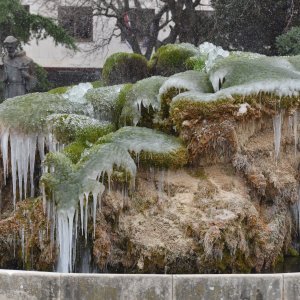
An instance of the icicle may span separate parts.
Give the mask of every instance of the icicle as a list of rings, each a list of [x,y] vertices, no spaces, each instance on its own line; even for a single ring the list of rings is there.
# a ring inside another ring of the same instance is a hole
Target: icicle
[[[6,184],[6,180],[8,176],[8,145],[9,133],[9,129],[4,129],[4,130],[1,135],[1,148],[3,164],[3,169],[4,181],[5,186]]]
[[[82,234],[83,236],[83,227],[84,229],[83,220],[84,220],[83,215],[84,198],[84,194],[83,194],[79,196],[80,210],[81,224],[81,228]]]
[[[43,203],[43,210],[45,214],[46,212],[46,207],[47,203],[46,198],[45,186],[43,183],[41,186],[42,193]]]
[[[161,204],[161,202],[163,198],[164,182],[164,172],[165,174],[164,170],[161,170],[159,173],[158,189],[158,200]]]
[[[298,193],[297,202],[292,206],[292,210],[296,225],[296,231],[299,238],[300,234],[300,185],[298,188]]]
[[[22,227],[21,232],[21,240],[22,254],[22,258],[24,264],[25,256],[25,231],[24,227]]]
[[[30,177],[31,193],[31,197],[34,197],[34,178],[35,160],[36,151],[37,141],[37,137],[36,135],[32,135],[29,139],[29,161]]]
[[[95,238],[95,234],[96,220],[96,213],[97,205],[98,193],[93,193],[93,238]]]
[[[87,243],[87,232],[88,216],[88,203],[89,193],[85,193],[86,202],[85,205],[85,209],[84,224],[84,228],[85,240]]]
[[[293,127],[294,137],[294,141],[295,157],[297,153],[298,134],[298,114],[297,109],[294,113],[293,118]]]
[[[45,153],[45,138],[43,134],[39,134],[38,137],[38,148],[41,161],[42,162],[44,161]]]
[[[274,138],[274,140],[275,156],[275,160],[277,161],[279,157],[280,153],[281,135],[282,121],[282,112],[280,112],[280,113],[274,116],[273,119]]]
[[[16,153],[17,143],[15,135],[11,134],[10,138],[11,154],[11,168],[12,176],[13,194],[13,202],[14,208],[15,210],[16,202],[16,174],[17,164]]]
[[[58,211],[57,216],[57,221],[58,219],[57,226],[58,233],[59,249],[59,253],[58,272],[68,273],[72,271],[72,253],[73,225],[75,212],[75,208],[71,208],[66,211]]]

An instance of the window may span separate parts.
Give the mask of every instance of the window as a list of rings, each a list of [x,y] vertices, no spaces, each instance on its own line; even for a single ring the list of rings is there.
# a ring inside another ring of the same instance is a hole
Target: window
[[[59,25],[63,27],[70,35],[76,39],[76,41],[83,42],[89,42],[93,40],[93,12],[91,7],[83,7],[63,6],[59,6],[58,11],[58,15]]]
[[[130,11],[126,13],[125,11],[124,15],[124,19],[126,24],[128,24],[127,27],[132,30],[132,32],[136,33],[138,41],[143,42],[145,38],[149,35],[151,26],[151,22],[153,19],[155,15],[155,10],[153,9],[140,9],[132,8],[134,9],[130,9]],[[123,41],[125,40],[125,36],[121,34],[121,40]]]

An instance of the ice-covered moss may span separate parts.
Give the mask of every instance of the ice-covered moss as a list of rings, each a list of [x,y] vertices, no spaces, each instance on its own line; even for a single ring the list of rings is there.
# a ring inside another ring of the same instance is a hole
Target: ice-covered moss
[[[202,93],[208,93],[212,92],[212,87],[208,78],[207,74],[204,72],[191,70],[181,73],[176,74],[168,78],[161,87],[159,91],[159,96],[161,103],[161,110],[162,118],[168,117],[169,113],[169,106],[175,96],[183,92],[188,91],[194,91]]]
[[[98,81],[91,82],[92,85],[94,89],[99,88],[104,86],[104,83],[100,80],[96,80]]]
[[[221,60],[213,66],[209,73],[209,77],[215,92],[216,92],[222,89],[231,88],[228,92],[232,94],[242,94],[246,95],[261,92],[272,92],[279,95],[290,95],[294,91],[300,89],[300,74],[286,58],[282,57],[263,57],[265,56],[251,58],[237,55],[238,56],[233,55]]]
[[[128,84],[124,85],[119,94],[116,103],[116,105],[113,116],[113,123],[115,124],[116,128],[120,128],[123,125],[129,124],[131,123],[130,119],[128,120],[127,120],[123,117],[122,122],[120,119],[122,112],[124,106],[127,100],[127,94],[129,93],[133,86],[133,84]]]
[[[148,71],[147,62],[146,58],[142,55],[133,53],[118,52],[120,53],[115,53],[108,57],[103,67],[102,72],[102,77],[105,83],[105,84],[109,85],[125,83],[135,82],[144,78],[148,76]]]
[[[71,87],[63,94],[61,95],[66,99],[67,99],[72,102],[76,103],[80,103],[84,104],[88,102],[87,101],[85,97],[86,93],[90,90],[93,89],[93,85],[91,83],[87,82],[88,83],[80,83]]]
[[[0,122],[1,126],[17,132],[24,133],[42,132],[46,130],[45,123],[48,116],[55,113],[68,113],[86,114],[86,107],[79,103],[73,103],[59,95],[55,95],[47,93],[33,93],[9,99],[0,104]]]
[[[113,130],[113,126],[109,122],[105,121],[99,121],[95,119],[83,115],[69,114],[53,114],[48,117],[47,118],[46,122],[50,132],[52,132],[57,141],[63,144],[68,144],[76,140],[85,141],[93,143],[100,137],[107,134]]]
[[[124,104],[120,118],[121,123],[129,125],[136,125],[140,122],[142,127],[146,125],[147,121],[151,123],[153,116],[153,112],[160,110],[160,102],[158,96],[159,89],[166,79],[165,77],[157,76],[152,77],[136,82],[126,95],[126,100]]]
[[[73,142],[64,148],[64,153],[75,165],[80,159],[82,154],[89,145],[82,141],[76,141],[74,142]]]
[[[191,64],[187,62],[190,57],[198,55],[200,51],[196,47],[191,44],[186,44],[171,44],[165,45],[161,47],[154,53],[149,62],[149,66],[151,73],[155,75],[170,76],[176,73],[182,72],[186,70],[190,67],[192,67]]]
[[[117,102],[120,92],[124,85],[112,85],[114,86],[101,87],[94,89],[89,90],[85,96],[88,102],[91,103],[94,109],[95,117],[100,120],[113,121],[114,115],[115,109],[116,111]]]
[[[98,143],[115,143],[126,149],[134,155],[138,155],[140,159],[139,162],[149,165],[163,166],[167,168],[176,168],[184,166],[187,161],[187,155],[186,150],[180,141],[180,140],[174,137],[151,129],[139,127],[124,127],[115,132],[103,137],[98,140]]]
[[[118,180],[113,170],[119,169],[126,175],[120,177],[123,181],[127,178],[130,182],[129,186],[133,189],[139,155],[141,154],[141,162],[162,167],[181,167],[186,163],[187,159],[186,152],[180,141],[175,138],[155,131],[150,129],[137,127],[124,127],[114,133],[112,133],[100,138],[97,144],[86,150],[83,156],[77,164],[73,164],[70,158],[62,153],[51,153],[47,155],[44,165],[50,173],[44,173],[41,180],[41,184],[45,199],[47,193],[47,198],[55,201],[57,216],[57,225],[60,254],[59,263],[60,266],[59,271],[67,272],[72,270],[72,260],[74,243],[73,240],[74,232],[77,228],[78,210],[80,211],[80,216],[82,231],[87,239],[89,207],[88,202],[92,199],[92,206],[94,225],[95,227],[97,201],[105,190],[104,181],[110,186],[111,178]],[[73,224],[76,229],[73,230]]]
[[[67,90],[71,87],[65,86],[61,87],[58,87],[53,89],[49,91],[48,92],[48,93],[53,94],[63,94],[67,92]]]
[[[300,71],[300,55],[295,55],[297,56],[291,56],[286,58],[292,65],[297,71]]]

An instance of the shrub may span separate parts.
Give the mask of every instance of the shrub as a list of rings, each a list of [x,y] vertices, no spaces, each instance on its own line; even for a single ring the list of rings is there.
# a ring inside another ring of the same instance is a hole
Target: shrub
[[[47,76],[48,74],[46,70],[41,66],[35,63],[34,65],[35,69],[35,73],[37,80],[37,84],[34,89],[29,92],[45,92],[49,91],[52,87],[52,85],[48,80]]]
[[[106,85],[111,85],[125,83],[134,83],[139,80],[146,78],[148,76],[148,72],[147,61],[145,57],[141,55],[134,53],[115,53],[108,58],[105,63],[103,67],[102,74],[102,78]]]
[[[176,73],[182,72],[193,68],[194,64],[189,61],[188,59],[196,54],[197,50],[191,45],[187,44],[169,44],[159,48],[156,53],[152,56],[150,61],[149,66],[151,74],[155,75],[170,76]]]
[[[276,46],[279,54],[282,55],[296,55],[300,54],[300,27],[293,27],[286,33],[281,35],[276,38]]]

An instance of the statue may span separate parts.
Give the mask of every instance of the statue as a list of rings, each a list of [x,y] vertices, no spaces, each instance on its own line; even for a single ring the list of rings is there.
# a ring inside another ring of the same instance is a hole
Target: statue
[[[4,72],[2,80],[4,83],[4,99],[10,98],[28,93],[32,89],[35,87],[37,81],[34,75],[34,65],[33,60],[26,56],[26,53],[23,51],[18,51],[19,43],[18,39],[12,36],[8,36],[4,41],[4,47],[8,53],[3,57]]]

